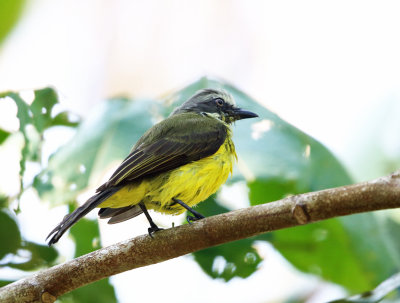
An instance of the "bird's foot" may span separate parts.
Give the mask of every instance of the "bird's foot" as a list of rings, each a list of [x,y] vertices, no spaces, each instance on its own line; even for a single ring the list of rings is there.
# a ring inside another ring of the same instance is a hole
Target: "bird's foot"
[[[188,215],[187,217],[187,221],[190,225],[191,224],[195,221],[206,218],[202,214],[196,211],[192,208],[190,207],[182,201],[176,198],[173,198],[173,200],[174,202],[179,204],[187,210],[192,213],[192,215]]]
[[[148,233],[151,238],[153,238],[153,234],[158,231],[163,230],[163,228],[159,228],[158,226],[154,224],[153,226],[152,224],[152,226],[148,228]]]
[[[203,219],[206,217],[204,216],[198,212],[194,211],[192,212],[193,216],[189,215],[187,217],[187,219],[186,217],[188,223],[191,224],[195,221],[197,221],[201,219]]]

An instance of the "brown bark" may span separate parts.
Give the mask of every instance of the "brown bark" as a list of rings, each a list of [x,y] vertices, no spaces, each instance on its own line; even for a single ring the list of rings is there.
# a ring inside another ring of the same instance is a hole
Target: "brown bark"
[[[59,296],[87,284],[128,270],[161,262],[209,247],[271,231],[319,221],[335,217],[370,211],[400,207],[400,170],[395,173],[372,181],[315,192],[293,196],[277,201],[244,209],[240,209],[198,221],[191,225],[184,225],[157,232],[153,238],[144,235],[109,246],[67,262],[39,272],[33,275],[15,282],[0,289],[0,302],[53,302]]]

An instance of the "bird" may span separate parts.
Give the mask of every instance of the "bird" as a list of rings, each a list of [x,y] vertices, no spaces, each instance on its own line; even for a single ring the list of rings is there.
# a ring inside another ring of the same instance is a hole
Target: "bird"
[[[49,246],[55,244],[70,227],[95,208],[100,208],[97,215],[102,219],[108,219],[109,224],[119,223],[144,213],[150,225],[148,232],[150,236],[161,229],[153,221],[148,211],[150,209],[164,214],[175,215],[188,211],[187,219],[189,223],[204,218],[202,214],[193,209],[195,205],[205,200],[211,195],[216,192],[221,185],[225,183],[232,170],[237,157],[232,139],[232,123],[238,120],[259,117],[256,113],[242,109],[236,106],[233,96],[225,90],[208,88],[198,91],[185,102],[173,110],[169,116],[146,131],[133,147],[128,155],[117,168],[108,181],[98,187],[94,195],[90,198],[86,202],[64,218],[47,236]]]

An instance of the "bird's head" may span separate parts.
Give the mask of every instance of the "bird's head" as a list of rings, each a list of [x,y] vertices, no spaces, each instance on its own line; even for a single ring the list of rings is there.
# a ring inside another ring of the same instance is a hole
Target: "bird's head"
[[[195,94],[179,107],[175,109],[171,115],[187,112],[193,112],[219,119],[227,123],[231,123],[237,120],[249,118],[258,117],[258,115],[254,113],[237,107],[232,96],[224,90],[204,89],[195,93]]]

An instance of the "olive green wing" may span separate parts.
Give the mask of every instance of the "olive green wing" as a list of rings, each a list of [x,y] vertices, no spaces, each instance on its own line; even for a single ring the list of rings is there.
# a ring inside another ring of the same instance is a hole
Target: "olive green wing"
[[[128,156],[115,171],[108,182],[99,187],[97,191],[102,191],[108,188],[128,183],[136,180],[140,178],[149,177],[153,175],[171,170],[192,162],[214,154],[225,141],[227,134],[227,126],[213,118],[196,115],[188,115],[182,114],[171,117],[152,127],[138,142]]]

